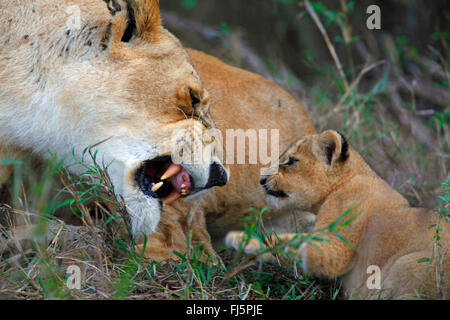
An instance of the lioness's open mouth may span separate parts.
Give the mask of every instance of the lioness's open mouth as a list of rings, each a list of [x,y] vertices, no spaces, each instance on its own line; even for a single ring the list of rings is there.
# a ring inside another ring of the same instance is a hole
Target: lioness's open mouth
[[[172,163],[170,156],[163,156],[151,160],[145,161],[143,165],[136,171],[136,179],[142,192],[146,195],[155,198],[162,199],[165,204],[169,204],[177,200],[182,197],[190,195],[195,189],[193,178],[190,175],[187,170],[180,165]]]

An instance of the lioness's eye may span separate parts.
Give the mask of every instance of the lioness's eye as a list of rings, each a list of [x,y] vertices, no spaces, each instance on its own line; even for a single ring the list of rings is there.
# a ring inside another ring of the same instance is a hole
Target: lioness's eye
[[[291,166],[299,161],[299,160],[293,157],[289,157],[288,163],[287,161],[284,165],[285,166]]]

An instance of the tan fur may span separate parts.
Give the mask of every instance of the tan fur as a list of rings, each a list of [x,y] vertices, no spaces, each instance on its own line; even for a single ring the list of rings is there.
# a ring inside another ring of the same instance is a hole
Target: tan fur
[[[372,171],[359,154],[351,148],[346,154],[342,136],[334,131],[327,131],[320,135],[309,136],[295,142],[280,158],[281,167],[278,173],[267,178],[266,187],[271,192],[284,192],[287,197],[268,196],[277,208],[299,207],[317,213],[315,232],[319,232],[335,221],[351,207],[351,215],[357,218],[340,232],[353,246],[348,245],[333,235],[329,236],[329,242],[315,242],[316,248],[304,245],[299,249],[290,250],[302,262],[307,271],[321,277],[342,279],[343,287],[349,298],[403,298],[417,296],[420,292],[426,298],[450,298],[450,226],[446,220],[442,218],[440,237],[441,249],[435,247],[434,237],[439,215],[435,212],[428,212],[424,209],[411,207],[405,199]],[[378,266],[381,270],[381,290],[369,290],[366,284],[369,275],[366,270],[372,265]],[[237,232],[227,235],[227,244],[236,248],[242,243],[244,234]],[[245,250],[249,253],[258,253],[260,244],[253,240]],[[418,263],[419,259],[433,257],[433,247],[435,251],[435,257],[428,272],[426,268],[428,263]],[[280,236],[282,241],[293,240],[296,234],[285,234]]]

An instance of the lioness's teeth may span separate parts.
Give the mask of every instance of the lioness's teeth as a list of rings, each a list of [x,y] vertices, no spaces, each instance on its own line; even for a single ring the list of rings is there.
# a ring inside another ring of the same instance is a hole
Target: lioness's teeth
[[[186,187],[185,183],[184,185],[183,183],[181,186],[182,189],[185,189]]]
[[[152,192],[156,192],[163,186],[164,182],[160,181],[162,182],[160,182],[156,184],[152,187]]]
[[[175,164],[171,164],[164,174],[162,175],[161,180],[165,180],[174,176],[179,173],[183,169],[181,165]]]
[[[164,204],[169,204],[177,200],[182,196],[178,191],[174,190],[173,190],[171,194],[163,200]]]

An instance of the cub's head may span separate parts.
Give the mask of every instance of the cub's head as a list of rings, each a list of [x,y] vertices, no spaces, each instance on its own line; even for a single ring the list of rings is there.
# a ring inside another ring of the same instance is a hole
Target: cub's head
[[[330,192],[334,189],[351,174],[355,160],[354,154],[344,136],[337,132],[330,130],[318,135],[306,136],[294,142],[280,157],[280,165],[277,173],[270,176],[262,176],[260,181],[264,188],[268,196],[269,203],[278,208],[290,206],[313,212],[320,205]]]

